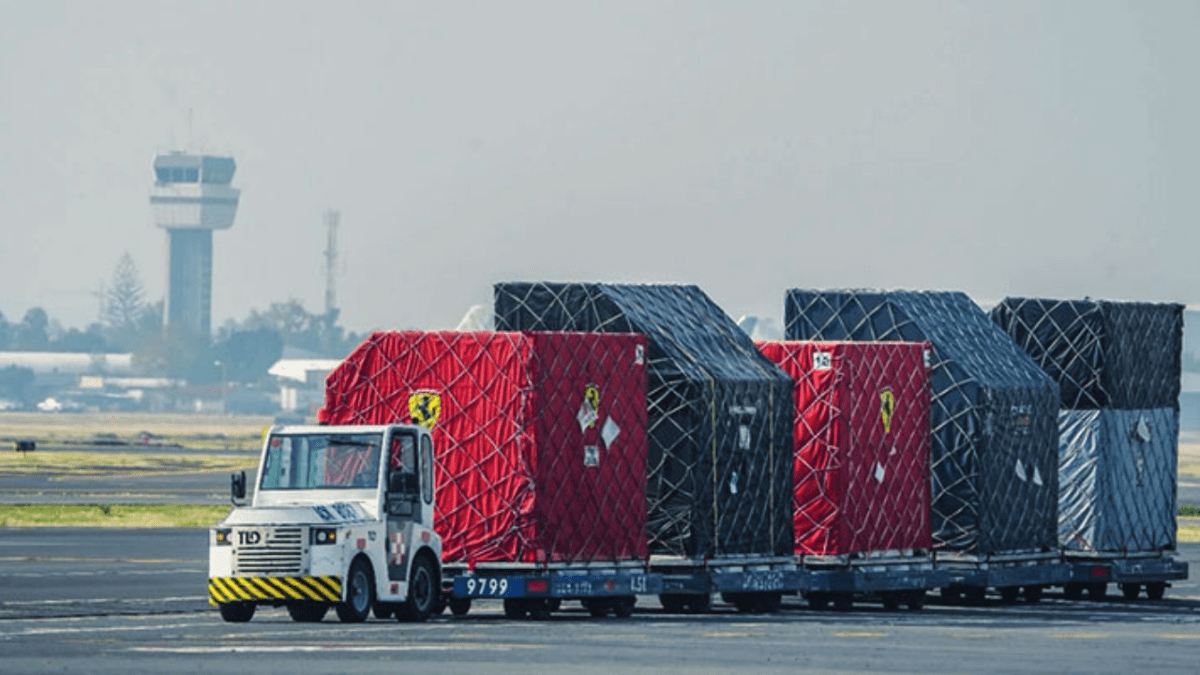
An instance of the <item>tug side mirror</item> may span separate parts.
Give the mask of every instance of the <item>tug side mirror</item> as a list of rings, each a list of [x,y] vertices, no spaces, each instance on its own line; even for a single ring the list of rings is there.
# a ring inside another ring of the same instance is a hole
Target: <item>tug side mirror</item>
[[[246,476],[245,471],[241,471],[231,475],[231,500],[235,505],[240,505],[239,501],[245,499],[246,491]]]

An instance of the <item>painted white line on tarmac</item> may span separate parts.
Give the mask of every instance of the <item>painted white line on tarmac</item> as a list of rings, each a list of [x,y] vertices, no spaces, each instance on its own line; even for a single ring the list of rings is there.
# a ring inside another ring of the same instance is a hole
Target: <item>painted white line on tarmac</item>
[[[150,604],[168,602],[202,602],[207,601],[207,596],[185,596],[183,597],[151,598],[100,598],[78,599],[56,599],[9,601],[0,602],[0,608],[11,606],[44,606],[79,604],[107,604],[111,603],[138,604]]]
[[[131,647],[126,651],[154,653],[194,654],[251,653],[330,653],[353,652],[404,652],[427,651],[460,651],[464,650],[487,651],[510,651],[520,649],[540,649],[544,647],[533,645],[461,643],[442,645],[363,645],[359,646],[341,645],[249,645],[174,647],[157,646]]]
[[[191,622],[187,623],[123,626],[66,627],[60,628],[33,628],[9,632],[5,632],[0,639],[7,639],[26,636],[65,634],[102,633],[161,630],[167,629],[190,628],[209,624],[206,623]]]
[[[128,576],[150,576],[196,574],[203,574],[206,570],[194,568],[173,568],[169,569],[139,569],[109,570],[105,569],[95,570],[50,571],[34,572],[15,572],[2,574],[0,578],[40,578],[63,577]]]

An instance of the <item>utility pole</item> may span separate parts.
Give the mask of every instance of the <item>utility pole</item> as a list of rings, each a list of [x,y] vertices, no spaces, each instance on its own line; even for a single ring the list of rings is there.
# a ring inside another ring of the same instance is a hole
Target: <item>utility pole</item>
[[[324,220],[327,231],[327,246],[324,253],[326,265],[325,316],[332,317],[332,313],[336,308],[336,264],[338,255],[337,240],[337,233],[340,216],[338,211],[330,209],[325,212]]]

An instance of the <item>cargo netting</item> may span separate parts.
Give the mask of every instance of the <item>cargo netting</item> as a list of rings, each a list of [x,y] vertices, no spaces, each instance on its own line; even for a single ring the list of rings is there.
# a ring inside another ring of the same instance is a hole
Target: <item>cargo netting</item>
[[[931,548],[929,459],[930,443],[928,373],[925,364],[928,343],[888,343],[771,341],[757,343],[761,351],[794,379],[795,420],[794,507],[795,553],[802,555],[834,555]]]
[[[642,336],[495,332],[409,332],[374,332],[328,376],[322,424],[420,423],[430,428],[435,447],[435,479],[438,487],[434,527],[443,540],[443,559],[448,563],[643,560],[646,555],[646,405],[645,340]]]
[[[647,336],[647,352],[649,448],[647,502],[650,553],[693,557],[738,554],[791,554],[791,379],[758,352],[750,338],[696,286],[515,282],[494,285],[497,329],[608,332],[635,332]]]
[[[790,340],[928,341],[932,345],[930,360],[931,411],[931,523],[935,548],[980,554],[1049,549],[1057,542],[1057,386],[966,294],[955,292],[800,290],[788,290],[785,303],[786,337]]]
[[[1131,410],[1166,408],[1178,409],[1182,346],[1183,306],[1178,304],[1020,298],[1007,298],[991,310],[991,318],[1021,346],[1060,386],[1062,407],[1070,409],[1113,408]]]
[[[1060,415],[1060,474],[1059,533],[1061,546],[1068,551],[1138,553],[1175,549],[1177,452],[1180,413],[1169,408],[1146,410],[1121,410],[1109,409],[1061,410]]]

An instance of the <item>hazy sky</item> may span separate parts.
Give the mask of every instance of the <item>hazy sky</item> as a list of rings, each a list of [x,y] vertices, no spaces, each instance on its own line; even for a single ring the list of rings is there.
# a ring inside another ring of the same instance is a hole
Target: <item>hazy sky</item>
[[[492,283],[503,279],[697,283],[735,318],[747,312],[780,317],[789,287],[958,288],[981,300],[1023,295],[1200,302],[1200,74],[1200,2],[634,1],[584,2],[44,2],[0,0],[0,219],[2,226],[0,310],[12,322],[37,305],[68,326],[83,326],[97,318],[96,290],[110,278],[122,251],[134,256],[150,300],[166,295],[166,233],[152,225],[148,200],[154,154],[174,148],[233,155],[242,199],[233,229],[215,233],[213,325],[293,297],[315,312],[324,308],[324,210],[342,212],[338,302],[347,328],[452,328],[470,304],[490,302]]]

